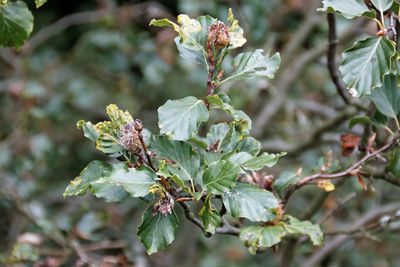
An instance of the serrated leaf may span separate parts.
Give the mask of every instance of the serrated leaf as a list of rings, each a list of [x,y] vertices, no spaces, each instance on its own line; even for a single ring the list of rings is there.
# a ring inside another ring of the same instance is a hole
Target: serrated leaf
[[[235,185],[240,168],[235,164],[229,161],[220,160],[215,162],[211,163],[205,171],[203,175],[203,183],[208,192],[213,194],[220,195],[232,189]]]
[[[276,225],[272,226],[252,226],[244,227],[240,230],[239,237],[243,243],[247,246],[250,254],[255,255],[258,250],[262,251],[269,247],[270,247],[280,242],[282,237],[286,234],[285,229],[280,225]]]
[[[363,0],[322,0],[323,8],[317,10],[330,13],[337,13],[342,14],[345,18],[350,19],[357,17],[362,16],[370,18],[375,18],[375,12],[367,7]]]
[[[218,211],[212,207],[211,199],[211,195],[208,195],[205,200],[202,208],[199,214],[202,218],[205,231],[211,233],[211,234],[215,234],[216,229],[220,226],[222,220],[220,215]]]
[[[251,79],[258,77],[263,77],[273,79],[275,74],[279,68],[280,62],[280,54],[276,53],[271,57],[269,57],[270,51],[265,52],[261,49],[258,49],[253,52],[248,52],[239,54],[233,59],[232,64],[234,68],[234,72],[228,77],[218,84],[221,84],[230,80],[234,80]]]
[[[238,182],[233,190],[225,193],[222,198],[224,204],[226,208],[228,213],[234,217],[241,217],[246,218],[252,221],[260,221],[267,222],[275,219],[277,215],[275,210],[278,206],[278,201],[271,192],[259,188],[247,183]]]
[[[159,212],[155,215],[152,215],[153,211],[153,207],[151,205],[145,212],[142,217],[142,223],[139,227],[137,233],[141,242],[144,244],[149,255],[159,251],[163,249],[172,242],[175,238],[176,230],[178,226],[178,219],[174,212],[171,214],[166,215],[166,216]]]
[[[247,40],[244,38],[243,33],[243,29],[239,26],[239,22],[235,19],[231,8],[229,8],[228,19],[230,23],[228,29],[229,29],[230,43],[229,49],[234,49],[240,47],[241,47],[245,44]]]
[[[121,186],[133,197],[142,197],[146,196],[149,192],[149,188],[156,183],[157,175],[153,170],[143,165],[138,168],[120,169],[110,174],[110,176],[104,178],[109,182]]]
[[[283,193],[286,188],[291,185],[296,183],[297,182],[299,178],[296,173],[294,173],[287,171],[283,171],[280,176],[276,179],[274,183],[274,187],[278,194],[281,198],[283,197]]]
[[[389,163],[388,162],[387,169],[397,178],[399,178],[400,176],[400,150],[396,148],[393,151],[392,158]]]
[[[22,46],[30,35],[33,29],[33,16],[24,1],[19,0],[15,2],[9,1],[4,4],[0,4],[0,47],[15,47],[18,49]]]
[[[211,95],[207,97],[207,99],[210,103],[223,110],[230,114],[234,120],[236,124],[241,126],[243,132],[247,132],[250,131],[252,123],[251,120],[243,111],[239,110],[235,110],[230,104],[230,100],[228,96],[224,94],[219,94],[215,95]]]
[[[125,199],[128,195],[123,188],[117,185],[109,183],[106,179],[108,177],[116,170],[127,168],[123,164],[113,165],[104,162],[98,161],[92,161],[80,174],[80,176],[76,177],[67,187],[64,193],[64,197],[68,196],[79,195],[84,195],[88,189],[94,194],[98,197],[104,198],[106,202],[112,202],[116,201],[120,202]]]
[[[307,221],[299,221],[298,219],[288,215],[286,215],[284,219],[289,221],[286,223],[284,223],[284,227],[286,228],[289,233],[308,235],[313,244],[314,245],[318,246],[322,246],[323,244],[323,234],[318,224],[312,224],[311,222]]]
[[[96,141],[96,148],[107,154],[112,154],[120,152],[125,148],[120,144],[118,135],[119,135],[120,130],[118,126],[116,126],[113,122],[109,121],[103,121],[105,122],[100,122],[93,126],[94,130],[99,133],[99,137]]]
[[[240,165],[242,167],[245,169],[250,170],[257,170],[261,169],[266,166],[271,167],[275,165],[280,157],[286,155],[286,153],[282,152],[278,154],[269,154],[265,152],[260,155],[249,160]]]
[[[201,122],[203,121],[207,121],[209,117],[209,112],[203,101],[191,96],[178,100],[169,100],[163,105],[158,109],[158,117],[159,119],[158,124],[161,132],[170,136],[176,140],[187,140],[191,138],[197,132]]]
[[[46,0],[35,0],[36,8],[39,8],[40,7],[48,1]]]
[[[168,170],[170,172],[177,175],[181,179],[187,181],[192,180],[196,177],[199,170],[200,164],[200,158],[197,152],[195,152],[190,144],[183,141],[170,140],[167,136],[158,136],[152,143],[151,149],[157,153],[157,158],[162,159],[166,159],[171,161],[175,163],[176,165],[167,164]]]
[[[380,11],[383,12],[387,10],[392,6],[393,2],[393,0],[371,0],[372,4]]]
[[[400,88],[397,86],[398,82],[398,77],[392,74],[384,76],[384,83],[380,88],[376,88],[372,93],[369,98],[375,103],[377,109],[383,114],[391,118],[396,118],[400,111]]]
[[[343,80],[348,88],[354,88],[357,92],[358,96],[366,94],[370,94],[375,87],[380,87],[382,84],[384,75],[389,74],[391,66],[391,59],[395,54],[395,47],[393,42],[389,39],[380,37],[381,38],[368,38],[364,40],[358,41],[354,44],[354,46],[348,49],[342,54],[343,60],[339,68],[343,78]]]

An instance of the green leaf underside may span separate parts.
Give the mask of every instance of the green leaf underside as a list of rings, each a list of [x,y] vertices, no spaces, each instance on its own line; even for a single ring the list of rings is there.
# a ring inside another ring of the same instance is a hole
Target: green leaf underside
[[[0,47],[11,47],[13,46],[19,49],[25,42],[31,33],[33,29],[33,17],[26,4],[22,1],[18,1],[14,2],[9,1],[5,4],[0,4]]]
[[[200,165],[200,158],[197,152],[195,152],[190,144],[183,141],[170,140],[167,136],[159,136],[151,143],[151,149],[155,151],[159,159],[166,159],[174,162],[177,165],[170,165],[168,162],[167,165],[168,171],[176,175],[181,179],[186,181],[194,179],[197,175]]]
[[[383,12],[387,10],[392,6],[393,2],[393,0],[371,0],[372,4],[380,11]]]
[[[377,109],[383,114],[391,118],[396,118],[400,111],[400,89],[397,85],[398,83],[398,79],[396,75],[390,74],[384,77],[384,82],[382,87],[375,89],[370,96],[370,98],[375,104]]]
[[[280,176],[276,179],[274,183],[274,187],[278,194],[281,198],[283,197],[283,193],[286,188],[291,185],[296,183],[298,181],[299,177],[294,173],[287,171],[283,171]]]
[[[396,147],[393,151],[392,158],[389,163],[387,167],[387,168],[396,178],[400,178],[400,150],[397,148]]]
[[[138,235],[140,240],[144,245],[149,255],[159,251],[163,249],[173,241],[175,237],[176,230],[178,226],[178,219],[174,212],[166,216],[159,212],[154,216],[152,215],[153,211],[153,207],[151,206],[143,213],[142,222],[138,229]]]
[[[143,165],[138,168],[129,168],[128,170],[120,169],[114,172],[108,177],[104,178],[111,183],[122,186],[132,197],[142,197],[146,196],[149,192],[148,191],[150,187],[156,183],[157,178],[157,174],[151,169]]]
[[[252,123],[251,120],[243,111],[239,110],[235,110],[230,104],[230,100],[228,96],[224,94],[219,94],[217,95],[211,95],[207,97],[207,99],[210,103],[215,105],[216,107],[225,111],[231,115],[236,124],[241,126],[243,132],[247,132],[250,131]]]
[[[114,166],[110,164],[104,162],[98,161],[93,161],[81,172],[80,176],[76,177],[67,187],[64,193],[64,197],[68,196],[79,195],[84,195],[88,189],[94,194],[98,197],[103,197],[107,202],[122,201],[129,195],[121,186],[113,184],[106,180],[113,172],[117,170],[126,168],[123,164],[119,164]]]
[[[213,194],[220,195],[228,191],[233,188],[236,182],[240,167],[233,163],[229,161],[220,160],[215,162],[211,163],[205,171],[203,175],[203,183],[208,192]]]
[[[287,230],[289,233],[296,234],[301,234],[309,236],[310,240],[312,241],[313,245],[320,246],[324,245],[323,244],[323,234],[318,224],[312,224],[311,222],[307,221],[299,221],[298,219],[288,215],[286,215],[284,219],[284,220],[288,219],[288,223],[285,223],[284,226]]]
[[[211,195],[208,195],[200,212],[199,215],[202,216],[204,228],[206,232],[208,232],[212,234],[215,234],[216,229],[220,226],[222,220],[220,215],[218,211],[212,207],[211,199]]]
[[[272,220],[276,218],[276,212],[275,210],[278,206],[278,202],[272,193],[268,191],[259,188],[247,183],[238,182],[233,190],[229,191],[224,194],[222,199],[225,206],[229,214],[230,214],[234,217],[246,218],[252,221],[260,221],[267,222]]]
[[[348,88],[354,88],[357,92],[358,96],[368,94],[370,94],[375,87],[380,87],[382,84],[383,76],[390,72],[391,64],[391,59],[395,54],[395,47],[392,41],[382,37],[378,38],[368,38],[364,40],[358,41],[354,44],[354,46],[348,49],[342,54],[343,60],[339,68],[345,83]]]
[[[320,11],[331,13],[337,13],[342,14],[345,18],[350,19],[354,18],[355,17],[362,16],[370,18],[375,18],[375,13],[373,10],[369,10],[367,6],[365,4],[363,0],[325,0],[322,2],[324,7],[317,10]]]
[[[286,231],[284,227],[280,225],[276,225],[272,226],[253,226],[243,227],[240,231],[239,237],[243,243],[247,246],[250,254],[255,255],[258,250],[263,250],[276,244],[280,242],[282,237],[285,236]]]
[[[202,100],[199,100],[193,96],[189,96],[179,100],[169,100],[163,105],[158,109],[158,115],[159,121],[158,123],[161,133],[166,134],[170,136],[176,140],[181,140],[185,141],[192,137],[197,132],[201,122],[203,121],[207,121],[209,117],[209,113],[207,108]]]
[[[90,123],[92,122],[86,122],[82,120],[80,120],[79,122],[78,120],[77,127],[78,129],[82,129],[84,133],[84,136],[89,139],[94,143],[96,143],[96,142],[99,137],[99,133],[94,129],[92,124]]]
[[[234,72],[228,77],[220,82],[223,83],[227,81],[232,80],[252,79],[258,77],[263,77],[271,79],[275,76],[280,64],[280,54],[276,53],[271,57],[269,57],[269,51],[265,52],[261,49],[258,49],[252,52],[248,52],[239,54],[233,59],[232,64],[234,68]]]

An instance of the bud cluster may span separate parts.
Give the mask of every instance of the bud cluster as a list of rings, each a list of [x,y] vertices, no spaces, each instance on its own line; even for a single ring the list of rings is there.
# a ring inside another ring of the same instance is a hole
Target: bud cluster
[[[127,124],[121,127],[120,132],[120,142],[124,148],[130,152],[135,154],[139,154],[141,150],[141,143],[139,137],[139,128],[141,131],[141,121],[137,122],[137,120],[129,122]]]

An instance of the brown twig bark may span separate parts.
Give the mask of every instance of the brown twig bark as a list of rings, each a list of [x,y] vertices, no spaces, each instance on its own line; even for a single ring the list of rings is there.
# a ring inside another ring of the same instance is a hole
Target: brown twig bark
[[[400,137],[400,133],[398,133],[389,143],[383,146],[379,149],[372,153],[368,153],[364,157],[347,169],[341,172],[336,173],[332,174],[327,174],[320,172],[303,178],[295,184],[289,188],[284,197],[283,203],[286,203],[294,192],[295,191],[304,186],[312,183],[319,179],[334,179],[339,178],[350,175],[370,159],[376,156],[390,148],[397,142]]]

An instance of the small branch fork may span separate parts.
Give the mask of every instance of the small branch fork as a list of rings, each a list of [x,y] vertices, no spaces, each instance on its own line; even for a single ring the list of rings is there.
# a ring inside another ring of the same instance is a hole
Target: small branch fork
[[[367,152],[365,156],[353,165],[344,171],[332,174],[325,174],[321,172],[305,177],[289,188],[283,199],[283,203],[287,203],[287,202],[293,193],[300,188],[306,185],[311,184],[315,182],[319,179],[334,179],[343,177],[349,175],[354,175],[359,173],[361,166],[370,159],[374,157],[387,150],[397,143],[400,138],[400,131],[389,143],[383,146],[379,149],[372,153]]]

